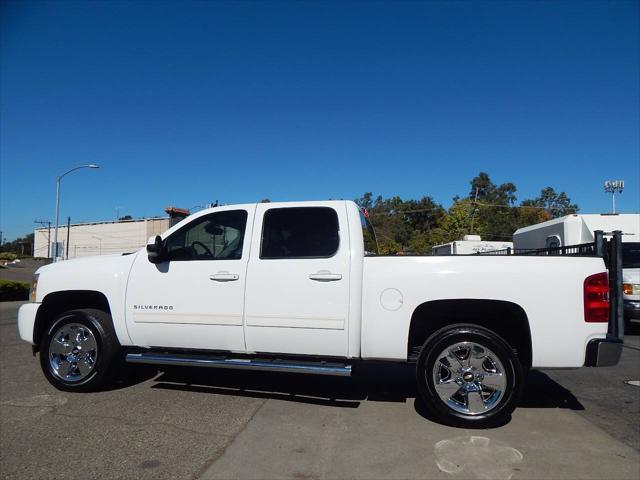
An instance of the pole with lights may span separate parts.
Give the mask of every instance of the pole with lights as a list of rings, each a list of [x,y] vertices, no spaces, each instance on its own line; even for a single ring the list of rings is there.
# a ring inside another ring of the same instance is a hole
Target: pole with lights
[[[604,182],[604,189],[606,193],[612,193],[612,213],[614,214],[616,213],[615,196],[616,193],[622,194],[624,187],[624,180],[608,180]]]

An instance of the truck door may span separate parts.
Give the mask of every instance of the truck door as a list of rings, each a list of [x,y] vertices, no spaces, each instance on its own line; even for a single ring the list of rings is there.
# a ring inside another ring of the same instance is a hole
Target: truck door
[[[167,259],[159,264],[150,263],[143,251],[138,255],[132,268],[128,284],[126,303],[127,328],[134,344],[148,346],[218,350],[244,351],[243,315],[244,293],[254,206],[247,208],[228,208],[201,215],[172,233],[165,239]]]
[[[268,204],[259,204],[256,211],[255,232],[252,239],[251,256],[248,269],[245,308],[245,339],[248,351],[299,354],[346,356],[349,301],[350,254],[346,207],[344,202],[331,202],[324,206],[309,206],[303,203],[285,207],[275,207]]]

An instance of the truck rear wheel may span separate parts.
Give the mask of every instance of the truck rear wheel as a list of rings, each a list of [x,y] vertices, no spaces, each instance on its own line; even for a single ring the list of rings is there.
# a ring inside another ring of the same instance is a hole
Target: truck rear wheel
[[[114,331],[110,315],[103,311],[90,309],[68,311],[58,316],[42,334],[40,356],[41,367],[48,381],[56,388],[66,391],[91,391],[98,390],[108,383],[119,360],[120,346]]]
[[[478,326],[458,324],[443,328],[432,335],[423,346],[417,364],[417,381],[419,395],[433,414],[442,422],[450,425],[475,428],[483,428],[505,423],[519,402],[523,388],[524,376],[522,367],[516,355],[508,343],[492,331]]]

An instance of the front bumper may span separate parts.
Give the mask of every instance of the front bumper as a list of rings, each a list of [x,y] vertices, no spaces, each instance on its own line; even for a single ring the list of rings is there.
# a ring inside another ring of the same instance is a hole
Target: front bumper
[[[622,353],[623,347],[623,340],[616,338],[605,338],[603,339],[596,339],[592,340],[587,344],[585,362],[585,366],[594,367],[614,366],[618,363]]]
[[[625,319],[640,320],[640,301],[634,300],[624,300],[623,303],[624,315]]]
[[[18,315],[18,332],[21,339],[33,345],[34,343],[34,327],[38,310],[41,304],[42,303],[26,303],[19,308]]]

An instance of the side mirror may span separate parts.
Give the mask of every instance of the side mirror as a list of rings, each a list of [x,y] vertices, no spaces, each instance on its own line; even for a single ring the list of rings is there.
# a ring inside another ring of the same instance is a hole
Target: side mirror
[[[150,262],[155,264],[160,263],[164,260],[164,245],[162,240],[160,236],[156,236],[154,237],[150,237],[147,243],[146,249],[148,254],[148,258]]]

